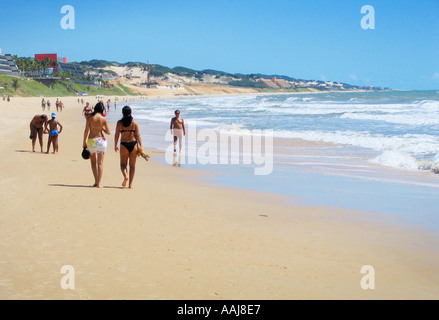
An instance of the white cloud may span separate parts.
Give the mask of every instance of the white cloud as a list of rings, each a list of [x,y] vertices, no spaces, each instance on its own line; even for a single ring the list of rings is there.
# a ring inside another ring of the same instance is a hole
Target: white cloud
[[[432,77],[433,79],[438,80],[439,80],[439,72],[435,72]]]
[[[351,74],[350,77],[351,80],[356,80],[354,81],[358,80],[358,79],[357,75],[353,74]]]

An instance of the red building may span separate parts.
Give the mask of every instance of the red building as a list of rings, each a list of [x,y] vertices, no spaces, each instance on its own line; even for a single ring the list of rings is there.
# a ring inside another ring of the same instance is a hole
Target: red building
[[[35,54],[35,59],[40,61],[44,60],[47,57],[49,57],[50,60],[53,60],[58,62],[58,59],[57,54]],[[58,72],[58,67],[57,65],[54,69],[54,72]]]

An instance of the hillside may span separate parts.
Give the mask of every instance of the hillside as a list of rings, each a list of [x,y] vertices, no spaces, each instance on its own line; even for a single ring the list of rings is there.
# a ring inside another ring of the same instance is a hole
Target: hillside
[[[112,85],[110,88],[98,88],[88,85],[83,85],[75,83],[71,83],[66,80],[59,80],[48,85],[39,82],[28,78],[24,79],[0,74],[0,87],[5,88],[0,91],[1,95],[5,94],[11,96],[18,96],[27,97],[38,96],[65,97],[79,94],[82,92],[87,92],[87,94],[92,96],[97,95],[120,96],[131,95],[135,94],[121,84]]]
[[[89,95],[106,95],[110,96],[123,95],[171,96],[215,95],[224,94],[259,93],[302,92],[370,90],[385,90],[389,88],[359,87],[348,84],[328,81],[304,80],[281,75],[247,74],[233,74],[212,69],[196,70],[180,66],[172,68],[156,64],[151,65],[139,62],[118,63],[113,61],[97,60],[74,62],[69,65],[83,71],[82,76],[62,72],[53,75],[39,72],[36,77],[32,75],[21,78],[15,78],[4,75],[0,76],[0,85],[3,94],[23,96],[60,96],[79,95],[84,92]],[[18,63],[23,59],[17,58]]]
[[[270,91],[274,90],[298,92],[299,91],[321,91],[368,90],[382,90],[386,88],[364,87],[359,87],[344,83],[325,81],[297,79],[282,75],[247,74],[231,74],[226,72],[208,69],[204,70],[196,70],[180,66],[172,68],[156,64],[149,65],[141,62],[130,62],[124,63],[112,62],[101,60],[93,60],[76,63],[86,72],[101,74],[103,78],[112,82],[121,82],[121,79],[126,79],[123,83],[139,88],[158,88],[156,87],[183,88],[188,86],[195,87],[214,87],[218,86],[223,88],[243,88],[252,89],[256,91]],[[149,83],[148,80],[148,67],[149,69]]]

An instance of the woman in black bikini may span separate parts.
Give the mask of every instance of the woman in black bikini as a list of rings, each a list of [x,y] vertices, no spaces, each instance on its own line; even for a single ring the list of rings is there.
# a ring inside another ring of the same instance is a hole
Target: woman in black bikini
[[[122,185],[124,188],[129,180],[129,188],[132,188],[132,183],[134,178],[138,147],[139,148],[143,147],[138,125],[131,115],[131,109],[129,106],[125,106],[122,110],[123,118],[117,122],[115,134],[115,152],[119,151],[118,143],[120,135],[120,166],[124,179]],[[128,177],[127,166],[129,161],[129,179]]]

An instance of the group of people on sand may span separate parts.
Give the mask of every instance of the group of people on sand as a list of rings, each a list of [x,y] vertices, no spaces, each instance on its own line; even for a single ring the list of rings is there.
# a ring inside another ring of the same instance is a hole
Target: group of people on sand
[[[63,127],[60,122],[56,119],[57,115],[56,112],[53,112],[49,121],[47,114],[37,115],[34,116],[30,123],[30,138],[32,141],[32,152],[35,152],[35,147],[37,138],[38,138],[42,154],[43,152],[43,134],[49,134],[46,154],[49,154],[51,144],[53,148],[53,155],[59,151],[58,138],[59,134],[61,134]]]
[[[49,100],[46,101],[44,98],[42,98],[41,105],[43,111],[45,111],[47,105],[48,112],[49,110],[50,112],[51,104],[50,100]],[[64,108],[64,104],[61,100],[57,99],[55,104],[57,112],[62,112],[63,108]]]
[[[121,109],[123,117],[117,122],[115,131],[114,142],[114,150],[120,154],[120,167],[123,177],[122,187],[127,187],[132,188],[135,172],[136,162],[139,152],[143,150],[142,141],[138,123],[133,119],[131,107],[126,106]],[[105,107],[103,102],[98,102],[95,106],[93,112],[90,114],[90,107],[84,108],[83,114],[86,119],[86,125],[83,138],[83,148],[87,150],[90,154],[91,169],[95,180],[94,186],[98,188],[102,187],[103,166],[107,143],[105,136],[110,134],[109,124],[107,118],[103,114]],[[175,111],[176,117],[171,120],[171,129],[174,133],[174,147],[176,147],[177,139],[180,139],[180,151],[181,149],[181,139],[183,134],[185,134],[184,121],[180,117],[180,111]]]
[[[99,101],[92,110],[88,101],[82,113],[86,120],[86,124],[83,137],[83,149],[88,151],[94,180],[94,187],[101,188],[102,184],[104,158],[107,147],[107,140],[104,136],[110,134],[109,122],[104,115],[105,110],[105,106],[103,102]],[[120,167],[123,177],[122,187],[127,187],[132,188],[135,172],[136,161],[139,154],[148,157],[143,151],[142,140],[138,123],[132,118],[132,111],[129,106],[125,106],[122,110],[123,117],[117,122],[115,131],[114,142],[114,151],[120,153]],[[58,136],[62,131],[63,127],[56,119],[56,113],[54,112],[50,121],[45,114],[34,116],[30,124],[32,147],[34,153],[36,141],[38,137],[41,148],[41,152],[43,152],[43,134],[49,133],[49,140],[46,154],[49,152],[50,145],[53,144],[53,153],[58,152]],[[174,118],[172,118],[170,128],[174,136],[174,152],[176,152],[177,141],[180,140],[180,152],[182,144],[181,140],[185,132],[184,122],[180,115],[180,111],[176,109]]]

